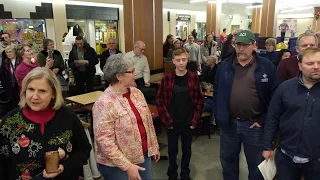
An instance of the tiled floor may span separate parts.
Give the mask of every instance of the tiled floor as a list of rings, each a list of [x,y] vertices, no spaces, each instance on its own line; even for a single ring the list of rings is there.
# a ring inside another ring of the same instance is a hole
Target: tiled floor
[[[219,154],[220,147],[219,142],[220,137],[217,135],[212,135],[210,139],[206,136],[193,137],[192,152],[192,156],[190,164],[191,176],[194,180],[223,180],[222,173],[222,168],[220,163]],[[153,180],[163,180],[168,179],[166,174],[168,165],[168,160],[162,160],[157,163],[152,163]],[[240,180],[246,180],[248,175],[247,165],[245,159],[243,152],[241,152],[240,157],[241,161],[240,162]],[[161,147],[161,155],[167,155],[167,139],[165,132],[158,136],[158,140]],[[181,149],[179,145],[178,164],[180,166],[181,158]],[[178,172],[181,171],[179,167]]]
[[[223,180],[222,173],[222,169],[219,157],[220,146],[219,143],[220,137],[217,135],[212,135],[210,140],[207,136],[198,136],[200,137],[195,136],[193,137],[192,152],[192,156],[190,164],[191,176],[194,180]],[[168,160],[161,160],[157,163],[153,163],[152,166],[153,180],[167,180],[168,178],[166,174],[168,165]],[[239,180],[247,180],[248,174],[247,165],[245,159],[244,152],[243,154],[243,150],[240,155],[240,175]],[[161,152],[161,155],[167,155],[167,137],[165,131],[158,136]],[[178,165],[180,166],[181,160],[181,149],[179,145],[179,153],[177,157],[178,161]],[[180,172],[180,167],[177,171]],[[98,179],[103,180],[103,178]]]

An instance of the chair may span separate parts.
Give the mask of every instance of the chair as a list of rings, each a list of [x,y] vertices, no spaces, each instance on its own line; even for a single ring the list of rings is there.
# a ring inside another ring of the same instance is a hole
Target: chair
[[[204,132],[207,132],[209,140],[210,138],[211,140],[211,136],[210,132],[211,126],[210,121],[211,117],[212,117],[210,113],[206,112],[204,112],[201,117],[200,119],[202,120],[202,128],[200,128],[206,131]]]
[[[95,91],[102,90],[102,92],[105,88],[105,85],[102,84],[101,77],[99,75],[95,75],[93,78],[93,90]]]

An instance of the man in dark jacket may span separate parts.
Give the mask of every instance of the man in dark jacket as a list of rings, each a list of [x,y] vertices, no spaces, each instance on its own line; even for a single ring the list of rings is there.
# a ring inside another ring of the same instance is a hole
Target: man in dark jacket
[[[271,101],[264,132],[264,149],[263,156],[267,161],[272,155],[272,143],[277,132],[280,131],[280,148],[278,148],[275,156],[275,160],[279,179],[301,179],[303,175],[305,180],[314,179],[320,179],[320,142],[318,139],[320,136],[320,113],[320,106],[319,102],[320,98],[320,49],[314,48],[309,48],[299,55],[299,69],[301,71],[297,77],[289,80],[282,83],[276,91]]]
[[[108,41],[108,49],[101,54],[100,57],[100,67],[102,71],[104,67],[104,65],[105,65],[108,58],[112,55],[117,54],[122,52],[117,49],[117,40],[114,38],[110,38]]]
[[[265,119],[270,100],[279,83],[275,67],[270,60],[256,55],[254,51],[256,48],[255,37],[252,32],[245,30],[239,32],[236,37],[236,53],[232,56],[221,63],[216,74],[214,85],[213,112],[217,122],[222,129],[220,135],[221,135],[220,144],[220,158],[223,169],[223,174],[224,180],[230,180],[239,179],[239,154],[241,150],[241,142],[243,145],[249,171],[249,180],[264,180],[257,166],[263,161],[261,154],[263,150],[262,138]]]
[[[75,40],[75,44],[69,54],[69,62],[68,60],[69,67],[73,69],[75,80],[77,92],[78,94],[82,94],[86,92],[92,92],[93,90],[93,78],[96,72],[95,66],[98,62],[98,58],[96,53],[95,51],[88,43],[84,42],[84,40],[82,36],[77,36]]]
[[[281,60],[278,66],[278,73],[280,81],[282,82],[292,78],[296,77],[299,72],[298,61],[297,56],[292,56],[292,57],[285,59]],[[296,47],[296,51],[299,53],[303,52],[306,49],[310,47],[317,47],[318,41],[317,36],[311,33],[303,33],[298,37]]]

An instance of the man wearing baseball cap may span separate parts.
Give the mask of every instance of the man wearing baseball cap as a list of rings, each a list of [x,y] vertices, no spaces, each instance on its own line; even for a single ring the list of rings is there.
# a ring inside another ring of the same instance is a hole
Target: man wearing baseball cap
[[[218,123],[222,129],[220,135],[220,158],[223,169],[223,176],[224,180],[230,180],[239,179],[239,154],[241,150],[241,144],[243,144],[245,154],[248,166],[249,173],[248,180],[264,180],[257,166],[265,159],[262,156],[263,148],[262,139],[263,133],[263,129],[269,104],[273,94],[279,83],[275,67],[270,60],[256,55],[255,51],[256,47],[255,37],[251,31],[245,30],[236,33],[236,40],[235,53],[221,63],[216,74],[214,88],[214,99],[213,112]]]

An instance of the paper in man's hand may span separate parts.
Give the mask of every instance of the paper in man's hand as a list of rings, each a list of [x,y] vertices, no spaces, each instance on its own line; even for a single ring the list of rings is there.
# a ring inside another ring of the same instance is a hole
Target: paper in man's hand
[[[276,172],[276,168],[275,163],[273,158],[271,158],[267,161],[268,160],[265,160],[261,163],[258,165],[258,167],[265,180],[273,180],[274,176],[275,178]]]

